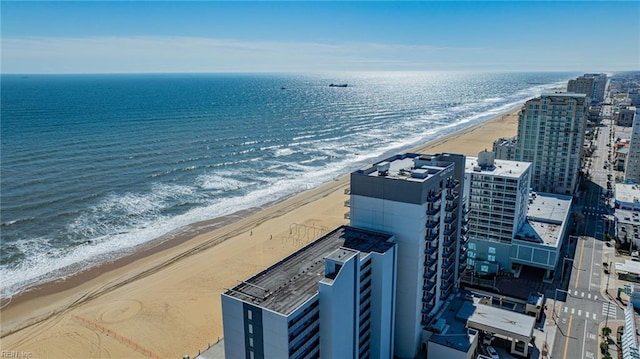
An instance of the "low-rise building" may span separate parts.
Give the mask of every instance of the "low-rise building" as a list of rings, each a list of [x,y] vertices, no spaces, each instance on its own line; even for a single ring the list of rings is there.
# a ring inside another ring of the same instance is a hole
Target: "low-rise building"
[[[620,209],[634,211],[640,211],[640,184],[631,184],[617,183],[615,186],[615,208]]]

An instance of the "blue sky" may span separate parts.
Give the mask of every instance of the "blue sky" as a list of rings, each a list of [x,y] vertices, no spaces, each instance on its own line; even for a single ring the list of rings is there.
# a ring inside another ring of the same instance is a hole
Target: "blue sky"
[[[1,4],[2,73],[132,73],[155,72],[239,72],[358,71],[498,70],[511,71],[601,71],[640,70],[640,1],[559,2],[555,1],[494,1],[416,1],[282,2],[146,1],[140,2],[118,1],[40,2],[3,0]]]

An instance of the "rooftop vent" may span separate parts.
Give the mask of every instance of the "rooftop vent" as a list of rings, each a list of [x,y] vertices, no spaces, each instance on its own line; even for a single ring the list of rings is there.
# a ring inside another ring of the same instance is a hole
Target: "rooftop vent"
[[[390,163],[386,161],[379,163],[377,166],[378,175],[381,176],[387,176],[390,168]]]

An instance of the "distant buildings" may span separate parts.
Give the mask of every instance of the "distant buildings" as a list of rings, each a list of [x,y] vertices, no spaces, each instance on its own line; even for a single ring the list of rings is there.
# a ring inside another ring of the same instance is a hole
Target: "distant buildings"
[[[519,121],[515,160],[533,163],[533,174],[531,185],[535,191],[562,194],[573,194],[577,186],[579,177],[585,132],[587,111],[586,95],[571,93],[543,93],[540,97],[527,101],[519,115]]]
[[[616,123],[617,126],[630,127],[633,125],[634,118],[636,117],[637,108],[634,106],[628,106],[630,107],[621,108],[617,114]]]
[[[443,303],[450,297],[457,285],[460,272],[465,269],[467,240],[464,216],[466,212],[461,193],[464,180],[465,155],[452,154],[424,155],[415,154],[401,154],[351,173],[350,217],[352,226],[385,232],[394,234],[398,249],[398,257],[395,328],[395,356],[401,358],[414,358],[421,349],[421,343],[424,327],[428,326]]]
[[[575,93],[584,94],[594,103],[599,103],[603,102],[607,83],[607,75],[603,73],[598,74],[586,74],[573,80],[569,80],[567,87],[567,92],[571,92]]]
[[[318,357],[320,352],[325,358],[391,358],[393,354],[394,313],[396,285],[397,247],[392,235],[342,226],[233,288],[226,291],[222,296],[222,305],[225,345],[225,357],[230,358],[299,358]]]
[[[626,181],[627,180],[635,181],[636,183],[640,183],[640,116],[636,115],[634,118],[631,137],[629,143],[629,151],[626,157],[625,164],[625,173],[624,177]]]
[[[493,146],[493,150],[496,159],[507,160],[511,160],[511,161],[515,160],[517,139],[515,136],[511,138],[500,138],[494,141]]]

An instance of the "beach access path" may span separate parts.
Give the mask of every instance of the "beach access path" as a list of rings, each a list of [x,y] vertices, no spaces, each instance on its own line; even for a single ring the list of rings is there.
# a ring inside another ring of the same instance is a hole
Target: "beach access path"
[[[337,226],[348,223],[344,216],[348,209],[344,207],[349,178],[348,174],[333,181],[246,216],[229,216],[227,224],[196,236],[178,238],[157,248],[140,252],[123,259],[74,276],[62,282],[46,284],[13,299],[0,310],[0,348],[2,352],[23,353],[33,358],[57,358],[62,357],[85,358],[177,358],[186,355],[195,356],[222,337],[221,293],[278,261]],[[516,136],[518,109],[482,123],[437,139],[409,151],[421,153],[451,152],[475,156],[484,149],[490,150],[495,138]]]

